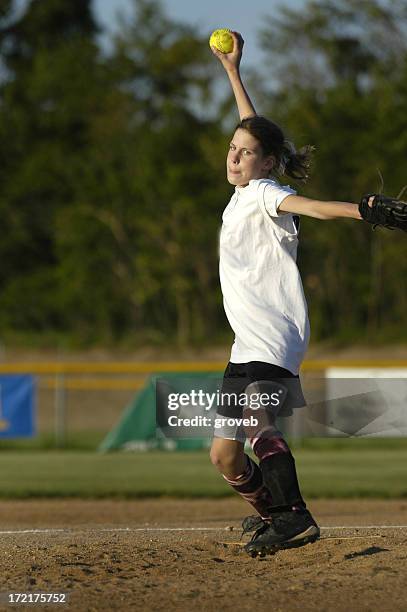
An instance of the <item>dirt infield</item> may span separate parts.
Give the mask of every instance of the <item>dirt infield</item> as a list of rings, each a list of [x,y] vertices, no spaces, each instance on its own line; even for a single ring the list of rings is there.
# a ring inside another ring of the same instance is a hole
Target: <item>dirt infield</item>
[[[203,500],[83,501],[77,500],[0,502],[0,555],[1,595],[3,602],[10,592],[68,593],[68,604],[29,606],[35,609],[66,609],[78,611],[131,610],[202,611],[216,609],[285,612],[293,610],[344,611],[400,611],[406,609],[407,525],[407,501],[334,501],[310,501],[309,507],[322,528],[321,540],[296,550],[278,552],[275,556],[253,560],[236,545],[240,536],[240,521],[247,511],[246,505],[237,498],[219,500]],[[2,603],[0,610],[10,610],[12,606]]]

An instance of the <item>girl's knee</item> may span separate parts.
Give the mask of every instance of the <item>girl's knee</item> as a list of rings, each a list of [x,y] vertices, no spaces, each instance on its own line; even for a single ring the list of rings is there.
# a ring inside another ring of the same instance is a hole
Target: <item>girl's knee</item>
[[[210,459],[212,463],[217,469],[222,474],[229,477],[236,477],[242,474],[245,468],[245,462],[244,453],[242,452],[231,451],[231,449],[223,449],[218,447],[212,447],[210,453]]]
[[[210,453],[210,459],[212,464],[220,471],[221,471],[221,467],[223,464],[225,460],[225,456],[222,452],[217,449],[211,448]]]

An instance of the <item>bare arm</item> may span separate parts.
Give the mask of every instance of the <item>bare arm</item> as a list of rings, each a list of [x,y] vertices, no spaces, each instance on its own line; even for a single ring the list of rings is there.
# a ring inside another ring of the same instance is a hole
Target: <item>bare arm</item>
[[[234,43],[233,52],[226,54],[222,53],[214,47],[211,47],[213,53],[221,62],[228,76],[236,101],[240,118],[241,120],[257,114],[255,109],[243,84],[240,73],[240,64],[244,42],[242,37],[239,33],[231,31]]]
[[[361,218],[358,208],[358,204],[345,202],[331,201],[320,201],[300,196],[290,195],[284,199],[278,209],[280,212],[288,212],[313,217],[318,219],[329,220],[337,218],[351,218],[360,220]]]
[[[239,69],[235,71],[229,71],[228,75],[237,104],[240,120],[250,117],[254,116],[257,114],[251,101],[245,89],[240,76]]]

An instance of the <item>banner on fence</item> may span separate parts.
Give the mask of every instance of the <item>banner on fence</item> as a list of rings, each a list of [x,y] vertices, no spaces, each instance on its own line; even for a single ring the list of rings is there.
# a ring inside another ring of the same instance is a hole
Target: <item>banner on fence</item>
[[[32,437],[35,433],[35,388],[34,377],[27,375],[0,375],[0,439],[26,437]]]

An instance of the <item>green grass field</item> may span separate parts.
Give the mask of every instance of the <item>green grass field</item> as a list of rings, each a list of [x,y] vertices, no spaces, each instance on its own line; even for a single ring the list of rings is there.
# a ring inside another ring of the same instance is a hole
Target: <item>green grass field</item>
[[[234,494],[209,462],[208,452],[168,452],[116,453],[102,454],[81,450],[4,450],[0,452],[1,471],[0,478],[0,498],[59,497],[71,496],[85,498],[101,498],[112,497],[133,498],[162,496],[193,497],[218,497]],[[309,498],[331,497],[407,497],[407,439],[395,440],[310,440],[293,450],[304,495]]]

